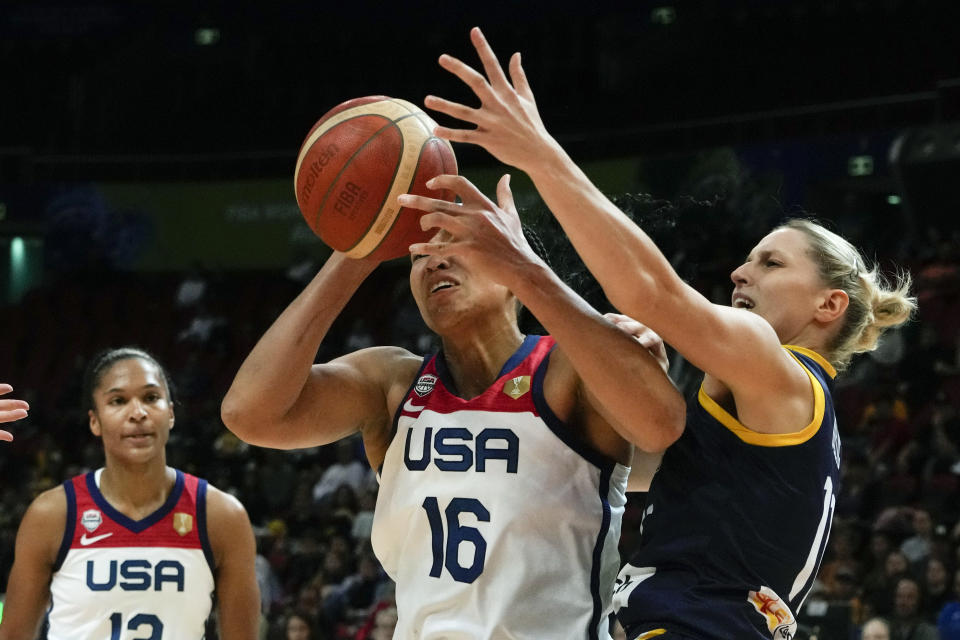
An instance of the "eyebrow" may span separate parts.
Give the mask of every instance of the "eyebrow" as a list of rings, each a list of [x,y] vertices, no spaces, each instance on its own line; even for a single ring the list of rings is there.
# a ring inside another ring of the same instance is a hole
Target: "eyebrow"
[[[774,255],[785,257],[784,252],[778,249],[763,249],[758,252],[758,256],[766,256],[768,257]],[[752,252],[746,256],[745,261],[749,262],[753,256]]]
[[[108,390],[101,392],[104,394],[117,393],[126,391],[126,389],[124,388],[115,387]],[[161,388],[160,385],[153,383],[149,383],[140,388],[145,390],[148,389],[157,389]]]

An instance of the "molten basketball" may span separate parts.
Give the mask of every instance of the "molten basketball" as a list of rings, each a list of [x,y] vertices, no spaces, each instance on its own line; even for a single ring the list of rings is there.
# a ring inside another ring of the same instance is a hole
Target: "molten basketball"
[[[419,219],[424,212],[398,207],[398,195],[410,193],[451,201],[456,197],[449,191],[433,191],[426,188],[426,181],[440,174],[456,174],[457,166],[452,148],[448,142],[433,136],[434,121],[415,105],[403,100],[381,96],[369,96],[344,102],[327,112],[309,131],[298,155],[294,182],[298,206],[311,229],[329,246],[354,258],[371,257],[384,260],[407,254],[410,243],[427,240],[433,234],[420,230]]]

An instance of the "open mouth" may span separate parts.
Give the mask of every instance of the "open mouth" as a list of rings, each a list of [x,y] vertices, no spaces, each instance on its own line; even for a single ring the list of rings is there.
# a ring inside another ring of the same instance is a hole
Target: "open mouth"
[[[739,295],[735,295],[732,302],[732,306],[735,308],[745,309],[749,310],[754,308],[755,304],[754,302],[745,296]]]
[[[436,293],[436,292],[456,286],[455,282],[448,280],[440,280],[433,285],[430,291],[431,294]]]

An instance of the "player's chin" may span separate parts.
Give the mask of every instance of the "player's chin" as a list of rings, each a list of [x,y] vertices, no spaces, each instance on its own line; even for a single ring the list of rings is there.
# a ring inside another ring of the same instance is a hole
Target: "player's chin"
[[[447,334],[456,325],[456,321],[459,316],[454,306],[437,301],[428,300],[425,305],[425,309],[422,310],[422,316],[425,323],[433,332],[439,335]]]

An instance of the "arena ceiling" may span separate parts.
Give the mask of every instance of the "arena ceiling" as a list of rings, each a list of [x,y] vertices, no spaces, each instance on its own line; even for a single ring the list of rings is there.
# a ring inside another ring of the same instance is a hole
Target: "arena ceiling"
[[[622,2],[423,2],[225,1],[212,3],[6,0],[0,10],[0,72],[5,90],[0,100],[0,179],[15,180],[24,175],[23,162],[59,167],[66,159],[84,157],[107,173],[130,171],[130,158],[219,158],[222,172],[282,174],[305,132],[328,107],[360,95],[389,94],[419,103],[428,92],[467,101],[467,92],[435,62],[443,51],[475,61],[467,39],[468,27],[480,24],[502,56],[519,49],[549,129],[582,152],[656,151],[775,138],[925,124],[960,118],[960,59],[953,25],[960,24],[960,3],[928,0],[673,0]]]

